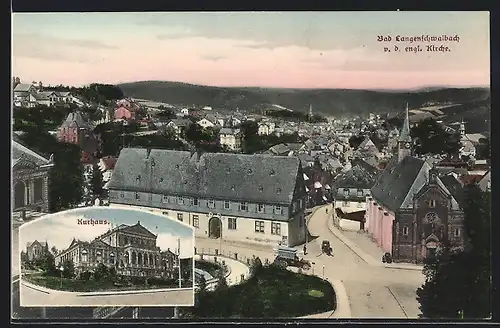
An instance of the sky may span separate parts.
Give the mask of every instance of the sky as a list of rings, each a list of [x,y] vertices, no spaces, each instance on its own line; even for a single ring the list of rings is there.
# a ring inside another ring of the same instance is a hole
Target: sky
[[[307,88],[403,89],[427,86],[486,86],[490,84],[489,12],[242,12],[101,13],[13,13],[13,56],[12,73],[24,82],[41,81],[49,85],[61,84],[77,86],[92,83],[114,83],[151,80],[174,81],[216,86],[243,86]],[[449,46],[450,52],[426,52],[427,42],[395,42],[398,36],[458,36],[460,41],[436,42],[431,44]],[[404,52],[406,46],[415,46],[420,44],[423,52]],[[377,36],[391,36],[391,42],[377,42]],[[392,52],[384,52],[384,47],[390,48]],[[394,46],[399,46],[400,52],[394,51]]]
[[[193,229],[176,220],[167,218],[165,216],[157,215],[144,211],[97,207],[99,208],[89,208],[65,211],[47,215],[21,226],[19,234],[19,252],[26,250],[27,243],[36,240],[43,242],[47,241],[50,248],[54,246],[59,250],[66,249],[74,238],[84,241],[90,241],[114,227],[121,224],[133,225],[140,221],[141,224],[153,233],[158,235],[157,244],[162,251],[169,249],[176,253],[178,246],[176,239],[181,238],[181,258],[192,257],[194,254],[194,244]],[[87,220],[91,218],[97,220],[107,220],[111,224],[103,225],[79,225],[77,220],[82,219]]]

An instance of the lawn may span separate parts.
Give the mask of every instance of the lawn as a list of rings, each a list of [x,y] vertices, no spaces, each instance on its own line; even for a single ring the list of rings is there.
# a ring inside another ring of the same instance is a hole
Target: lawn
[[[72,279],[62,278],[62,289],[61,286],[61,277],[47,276],[40,273],[36,274],[24,275],[23,279],[33,284],[50,289],[77,292],[88,292],[111,291],[136,290],[163,288],[178,288],[178,284],[174,281],[168,283],[155,285],[149,284],[148,285],[142,284],[117,286],[111,281],[97,281],[92,279],[86,280]]]
[[[273,266],[261,268],[253,277],[242,284],[210,292],[205,292],[198,295],[198,305],[190,310],[192,315],[199,318],[285,318],[298,317],[330,311],[336,309],[336,296],[331,284],[315,276],[300,274]]]
[[[203,260],[199,260],[195,261],[195,267],[208,273],[213,277],[215,278],[219,276],[223,271],[224,270],[220,265],[216,263]]]

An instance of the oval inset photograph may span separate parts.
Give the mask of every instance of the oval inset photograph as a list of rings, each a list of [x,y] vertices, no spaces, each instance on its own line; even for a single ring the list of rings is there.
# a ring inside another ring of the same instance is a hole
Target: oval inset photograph
[[[194,235],[193,228],[182,222],[141,210],[97,207],[90,207],[61,212],[45,216],[21,226],[19,231],[20,299],[21,306],[36,307],[101,306],[192,306],[194,302]]]

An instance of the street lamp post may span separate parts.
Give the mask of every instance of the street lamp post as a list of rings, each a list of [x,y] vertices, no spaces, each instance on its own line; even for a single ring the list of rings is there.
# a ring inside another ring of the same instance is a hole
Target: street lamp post
[[[63,276],[64,268],[62,264],[61,263],[59,268],[60,272],[60,289],[62,289],[63,281]]]

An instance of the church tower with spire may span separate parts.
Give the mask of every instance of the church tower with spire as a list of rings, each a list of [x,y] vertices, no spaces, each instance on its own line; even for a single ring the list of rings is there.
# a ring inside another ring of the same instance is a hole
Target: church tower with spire
[[[312,119],[313,117],[313,113],[312,104],[310,104],[308,116],[309,116],[309,119]]]
[[[409,117],[408,106],[408,102],[406,105],[405,117],[403,125],[398,141],[398,152],[397,154],[399,163],[406,157],[411,155],[412,149],[412,140],[410,132]]]

